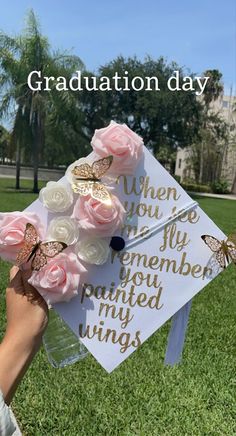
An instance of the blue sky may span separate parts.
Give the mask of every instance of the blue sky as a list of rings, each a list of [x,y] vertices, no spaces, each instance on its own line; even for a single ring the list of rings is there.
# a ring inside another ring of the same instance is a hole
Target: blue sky
[[[184,66],[199,75],[206,69],[217,68],[222,72],[226,93],[228,93],[231,85],[236,89],[236,0],[200,0],[196,1],[184,0],[109,0],[60,0],[39,1],[33,0],[13,0],[0,3],[0,29],[15,34],[23,28],[26,10],[33,8],[41,22],[42,32],[47,35],[54,48],[69,49],[81,57],[88,69],[95,71],[98,66],[107,62],[120,54],[127,56],[136,54],[142,60],[146,53],[156,58],[162,55],[170,61],[175,60],[180,66]]]

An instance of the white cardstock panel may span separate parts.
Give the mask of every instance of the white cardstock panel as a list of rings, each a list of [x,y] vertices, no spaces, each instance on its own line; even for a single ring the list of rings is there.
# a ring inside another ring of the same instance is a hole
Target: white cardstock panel
[[[144,158],[137,169],[134,176],[120,176],[119,183],[115,184],[115,192],[127,209],[127,219],[122,234],[127,244],[122,252],[112,254],[106,264],[101,266],[87,266],[88,272],[86,279],[87,288],[80,287],[78,295],[69,302],[56,304],[54,307],[106,371],[111,372],[140,345],[215,277],[220,271],[211,259],[211,252],[201,239],[201,234],[210,234],[221,240],[226,236],[201,209],[197,204],[194,208],[193,200],[189,196],[175,180],[145,148]],[[197,222],[192,223],[182,217],[165,224],[165,220],[172,214],[192,206]],[[37,200],[26,209],[38,213],[45,224],[56,215],[47,212],[40,202]],[[176,245],[177,239],[186,239],[187,246]],[[79,336],[85,334],[87,328],[90,338]],[[159,187],[159,199],[155,197]],[[108,334],[108,328],[115,331]],[[106,303],[114,307],[106,308]],[[140,305],[136,302],[138,295]],[[121,291],[118,297],[117,288]],[[105,293],[101,296],[102,288]],[[62,182],[67,183],[64,177]],[[118,301],[109,301],[116,298]],[[192,273],[187,274],[191,268]],[[146,304],[148,300],[151,307]]]

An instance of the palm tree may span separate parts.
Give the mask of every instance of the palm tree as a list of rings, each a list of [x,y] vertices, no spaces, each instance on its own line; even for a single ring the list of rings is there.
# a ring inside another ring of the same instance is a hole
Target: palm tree
[[[207,121],[208,123],[210,104],[214,101],[216,101],[223,92],[223,86],[221,82],[222,75],[219,71],[214,69],[215,70],[208,70],[204,72],[204,76],[209,78],[206,88],[203,95],[204,110],[203,111],[203,125],[202,130],[205,131],[207,127]],[[199,181],[201,184],[203,180],[204,158],[204,148],[205,146],[203,138],[201,142],[200,163]]]
[[[52,52],[48,40],[40,32],[40,27],[33,11],[31,10],[28,15],[26,28],[20,36],[11,37],[4,33],[0,33],[0,116],[14,114],[14,119],[12,133],[12,141],[17,151],[16,167],[17,169],[17,187],[19,187],[19,173],[21,154],[24,149],[31,149],[34,174],[33,192],[38,192],[38,171],[39,161],[42,154],[45,137],[45,129],[49,118],[53,114],[54,118],[58,108],[75,105],[75,99],[71,93],[67,91],[56,91],[54,82],[50,92],[43,90],[34,91],[29,88],[27,81],[28,76],[31,71],[40,71],[42,77],[49,76],[57,77],[62,76],[68,79],[72,76],[73,72],[83,68],[83,64],[79,57],[71,55],[67,53]]]
[[[9,148],[10,140],[10,136],[8,131],[4,126],[0,125],[0,162],[4,164],[5,163],[5,159],[10,157],[10,152]]]

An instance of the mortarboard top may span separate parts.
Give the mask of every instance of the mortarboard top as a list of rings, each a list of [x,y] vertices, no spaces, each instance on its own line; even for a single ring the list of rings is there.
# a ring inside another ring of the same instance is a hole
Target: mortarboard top
[[[107,263],[99,266],[89,265],[85,285],[81,286],[78,295],[69,302],[54,304],[55,309],[102,366],[109,372],[113,370],[144,342],[153,333],[175,314],[174,325],[170,338],[169,354],[178,333],[179,347],[181,349],[192,298],[212,280],[220,271],[210,264],[211,252],[201,239],[202,234],[213,235],[220,240],[225,239],[225,235],[190,197],[177,182],[144,146],[144,155],[133,175],[122,175],[113,180],[114,193],[119,197],[127,212],[126,220],[122,229],[115,234],[125,239],[125,248],[120,252],[112,251]],[[45,226],[58,214],[49,213],[37,199],[26,210],[38,213]],[[167,363],[171,363],[170,354],[166,359]],[[64,177],[61,182],[67,184],[68,180]]]

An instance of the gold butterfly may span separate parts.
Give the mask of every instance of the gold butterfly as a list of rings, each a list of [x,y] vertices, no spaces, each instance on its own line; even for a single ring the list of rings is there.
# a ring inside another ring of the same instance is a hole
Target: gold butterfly
[[[101,181],[100,179],[107,171],[110,167],[114,157],[110,155],[94,162],[90,165],[87,163],[81,164],[73,168],[72,173],[76,178],[76,182],[72,184],[72,188],[74,192],[79,194],[85,196],[89,194],[95,199],[107,204],[111,204],[111,196],[108,190]]]
[[[214,237],[209,235],[202,235],[201,237],[205,243],[211,250],[215,255],[215,257],[218,263],[222,268],[226,268],[226,265],[230,263],[230,259],[235,265],[236,263],[236,234],[231,234],[225,241],[223,240],[221,241]]]
[[[32,259],[31,266],[32,270],[39,271],[43,266],[47,264],[47,258],[53,258],[67,247],[66,243],[55,241],[44,242],[40,241],[37,231],[31,223],[27,223],[24,235],[24,243],[18,254],[17,253],[16,264],[19,266]]]

